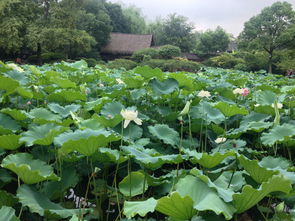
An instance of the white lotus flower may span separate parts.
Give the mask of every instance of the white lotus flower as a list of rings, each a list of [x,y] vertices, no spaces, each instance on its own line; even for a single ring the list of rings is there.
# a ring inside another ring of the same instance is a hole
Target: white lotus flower
[[[236,94],[243,94],[244,92],[244,90],[240,88],[237,88],[233,90],[233,93]]]
[[[197,96],[200,97],[210,97],[211,95],[209,91],[207,91],[201,90],[198,94]]]
[[[254,107],[259,107],[261,105],[259,104],[254,104]]]
[[[124,128],[126,128],[129,124],[132,120],[133,121],[138,125],[142,125],[142,120],[138,118],[138,111],[130,110],[121,110],[121,114],[124,119]]]
[[[8,64],[6,65],[8,66],[15,70],[19,72],[24,72],[24,70],[17,65],[13,63]]]
[[[118,84],[125,84],[121,79],[117,78],[116,80]]]
[[[227,139],[224,137],[220,137],[216,139],[215,142],[215,143],[219,144],[220,143],[224,143]]]
[[[278,103],[277,104],[278,109],[282,109],[283,105],[284,104]],[[271,106],[274,108],[275,108],[274,102]]]

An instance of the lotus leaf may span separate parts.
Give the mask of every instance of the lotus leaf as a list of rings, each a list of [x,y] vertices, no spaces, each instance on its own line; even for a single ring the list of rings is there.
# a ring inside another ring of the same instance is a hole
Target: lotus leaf
[[[34,160],[32,156],[33,155],[31,155],[27,153],[19,153],[15,154],[11,154],[5,157],[2,162],[1,166],[10,170],[17,174],[24,183],[28,184],[32,184],[47,180],[59,180],[59,178],[54,174],[53,169],[51,166],[47,165],[44,161],[38,160]]]

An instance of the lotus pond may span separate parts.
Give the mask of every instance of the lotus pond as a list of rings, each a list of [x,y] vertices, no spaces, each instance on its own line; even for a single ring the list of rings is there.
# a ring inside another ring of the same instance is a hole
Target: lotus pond
[[[295,133],[295,79],[261,73],[248,73],[240,71],[206,68],[197,73],[164,73],[160,70],[147,67],[138,67],[131,71],[107,69],[103,67],[88,68],[84,60],[73,63],[64,62],[40,67],[27,65],[19,66],[0,62],[0,152],[1,158],[0,181],[0,220],[23,220],[27,221],[50,220],[108,220],[169,220],[173,221],[263,220],[295,220],[295,170],[294,163]]]

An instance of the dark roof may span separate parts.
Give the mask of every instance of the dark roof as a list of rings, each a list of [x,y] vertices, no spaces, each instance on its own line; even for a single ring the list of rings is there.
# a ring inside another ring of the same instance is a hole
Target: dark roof
[[[202,59],[196,55],[197,54],[189,53],[181,53],[181,56],[189,60],[195,61],[199,61]]]
[[[102,48],[102,53],[109,54],[115,54],[130,55],[134,52],[141,49],[151,47],[153,43],[153,36],[151,35],[128,34],[121,33],[111,33],[111,37],[110,40],[106,46]]]

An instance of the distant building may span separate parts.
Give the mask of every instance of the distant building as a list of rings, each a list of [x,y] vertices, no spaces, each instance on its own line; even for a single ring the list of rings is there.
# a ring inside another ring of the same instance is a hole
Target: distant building
[[[238,47],[237,45],[237,41],[235,40],[231,40],[229,43],[228,47],[227,52],[231,53],[237,51]]]
[[[101,53],[104,58],[108,60],[110,60],[121,57],[130,57],[135,51],[146,48],[149,48],[154,45],[153,35],[130,34],[121,33],[111,33],[111,35],[110,39],[108,43],[105,47],[102,48]]]
[[[197,54],[189,53],[181,53],[181,57],[186,58],[188,60],[198,62],[202,61],[202,60]]]

